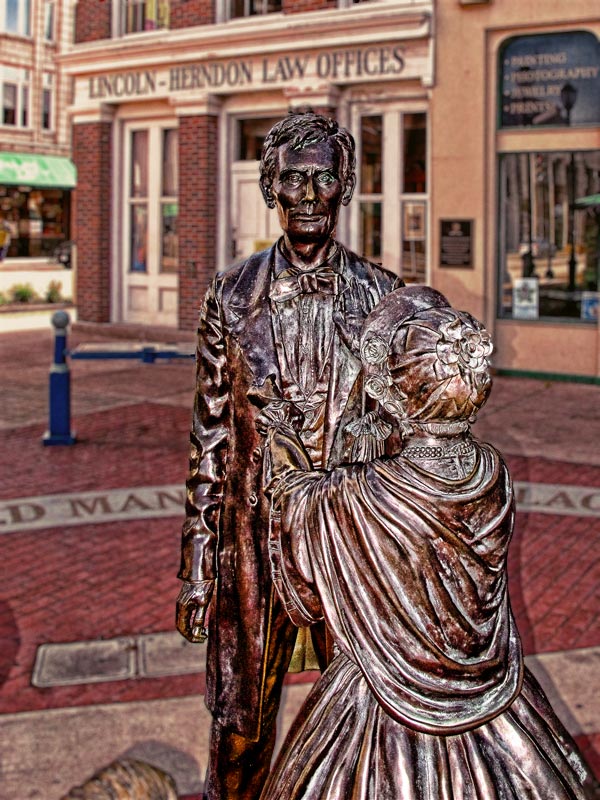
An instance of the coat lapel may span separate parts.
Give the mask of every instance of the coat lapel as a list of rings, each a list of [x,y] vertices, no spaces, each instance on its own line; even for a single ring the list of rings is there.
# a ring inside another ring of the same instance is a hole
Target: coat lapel
[[[253,387],[257,391],[261,389],[276,396],[281,390],[280,373],[273,333],[269,294],[274,248],[250,256],[240,269],[237,279],[225,304],[225,313],[228,318],[231,332],[238,341],[242,352],[253,377]],[[271,391],[274,384],[275,391]]]

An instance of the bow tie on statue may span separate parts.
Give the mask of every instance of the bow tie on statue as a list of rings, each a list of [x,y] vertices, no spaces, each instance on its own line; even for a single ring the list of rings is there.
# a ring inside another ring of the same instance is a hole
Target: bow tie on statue
[[[337,294],[338,288],[338,274],[330,268],[325,267],[308,272],[298,271],[293,273],[289,270],[285,270],[284,276],[275,279],[272,285],[270,294],[271,298],[277,302],[288,301],[300,295],[311,294]]]

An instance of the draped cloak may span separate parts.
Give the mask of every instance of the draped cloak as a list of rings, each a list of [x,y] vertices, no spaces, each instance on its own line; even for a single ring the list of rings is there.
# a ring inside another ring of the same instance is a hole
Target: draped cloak
[[[423,471],[403,457],[338,468],[329,473],[289,470],[274,491],[270,544],[274,583],[294,623],[304,626],[324,617],[335,641],[336,657],[314,688],[290,732],[261,799],[265,800],[484,800],[585,798],[581,785],[587,769],[532,676],[524,669],[520,642],[508,601],[506,557],[514,520],[512,485],[503,461],[492,447],[478,444],[476,464],[470,476],[461,481],[443,479]]]

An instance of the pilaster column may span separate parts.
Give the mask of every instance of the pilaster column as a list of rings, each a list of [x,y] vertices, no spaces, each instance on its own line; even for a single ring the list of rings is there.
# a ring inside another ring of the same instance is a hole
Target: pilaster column
[[[178,223],[179,249],[179,329],[196,330],[198,315],[207,286],[215,273],[217,253],[218,203],[219,177],[218,162],[219,100],[210,95],[200,100],[196,97],[188,103],[178,102],[176,112],[179,118],[179,200]]]
[[[77,169],[77,187],[73,194],[72,217],[73,228],[72,237],[77,245],[76,301],[79,319],[94,322],[110,322],[111,272],[112,186],[113,157],[112,138],[113,113],[111,108],[104,108],[92,116],[73,119],[72,156]]]

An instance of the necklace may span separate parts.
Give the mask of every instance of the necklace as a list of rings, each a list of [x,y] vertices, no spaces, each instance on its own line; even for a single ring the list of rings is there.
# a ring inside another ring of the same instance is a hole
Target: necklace
[[[462,442],[462,443],[446,448],[439,446],[412,446],[401,452],[401,455],[410,459],[414,458],[421,459],[439,459],[454,458],[458,456],[472,455],[475,450],[474,444],[470,442]]]

